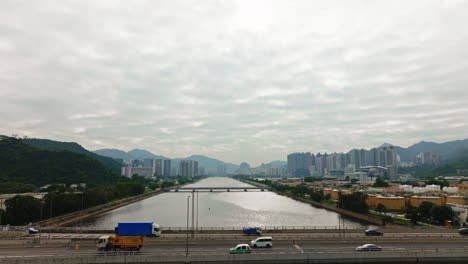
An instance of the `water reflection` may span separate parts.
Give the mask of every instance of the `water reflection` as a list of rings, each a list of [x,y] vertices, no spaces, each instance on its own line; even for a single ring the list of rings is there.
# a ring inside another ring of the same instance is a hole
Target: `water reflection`
[[[311,206],[271,192],[250,191],[242,192],[203,192],[198,194],[198,226],[203,227],[219,227],[266,226],[339,226],[339,214]],[[154,221],[165,227],[181,227],[186,226],[187,212],[187,197],[192,193],[182,192],[172,192],[159,195],[109,212],[90,220],[82,225],[105,229],[112,229],[118,222],[129,221]],[[250,187],[252,186],[226,177],[212,177],[187,186],[192,187]],[[363,226],[363,224],[345,218],[345,225],[349,227]]]

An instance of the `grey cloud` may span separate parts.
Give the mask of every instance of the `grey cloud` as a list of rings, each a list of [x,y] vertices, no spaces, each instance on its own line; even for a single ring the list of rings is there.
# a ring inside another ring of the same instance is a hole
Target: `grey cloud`
[[[249,161],[254,164],[271,160],[284,159],[287,153],[295,151],[343,151],[356,147],[372,147],[385,141],[404,146],[423,140],[441,141],[465,138],[468,128],[466,103],[468,99],[466,84],[468,80],[468,34],[462,26],[468,24],[467,2],[411,1],[370,2],[366,1],[326,2],[296,1],[289,3],[282,1],[135,1],[130,5],[124,1],[42,1],[38,4],[27,1],[3,1],[0,5],[0,109],[1,134],[16,134],[79,142],[90,149],[112,147],[124,149],[143,148],[165,156],[174,157],[203,154],[233,162]]]

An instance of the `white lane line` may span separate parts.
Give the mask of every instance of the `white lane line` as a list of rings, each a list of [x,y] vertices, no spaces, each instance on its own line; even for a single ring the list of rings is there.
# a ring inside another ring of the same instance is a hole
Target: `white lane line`
[[[304,253],[303,249],[297,244],[294,242],[293,241],[293,246],[302,253]]]

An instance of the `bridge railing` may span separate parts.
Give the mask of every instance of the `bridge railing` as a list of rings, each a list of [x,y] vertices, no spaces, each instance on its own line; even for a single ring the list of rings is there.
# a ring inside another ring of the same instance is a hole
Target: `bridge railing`
[[[343,227],[335,226],[264,226],[260,225],[259,227],[266,231],[271,230],[323,230],[330,231],[337,230],[335,231],[344,230],[363,230],[368,229],[368,227],[356,226],[347,226]],[[114,233],[114,229],[102,229],[102,227],[82,227],[78,226],[72,227],[65,227],[43,226],[42,225],[41,230],[43,233],[51,231],[52,232],[69,232],[73,233],[82,232],[110,233]],[[450,227],[418,226],[370,226],[371,228],[391,231],[398,230],[429,230],[433,231],[456,230],[460,227]],[[219,226],[217,227],[201,227],[195,228],[195,230],[204,231],[242,231],[243,228],[248,226]],[[0,226],[0,231],[19,231],[24,229],[24,226],[5,226]],[[162,231],[187,231],[187,226],[181,227],[161,226]],[[193,230],[190,226],[188,230]],[[33,227],[38,228],[38,225]]]

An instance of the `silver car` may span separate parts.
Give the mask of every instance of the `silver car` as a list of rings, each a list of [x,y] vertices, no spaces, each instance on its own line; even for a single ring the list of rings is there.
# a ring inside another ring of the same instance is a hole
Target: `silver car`
[[[355,251],[382,251],[382,247],[378,246],[374,244],[367,244],[360,246],[356,247]]]

